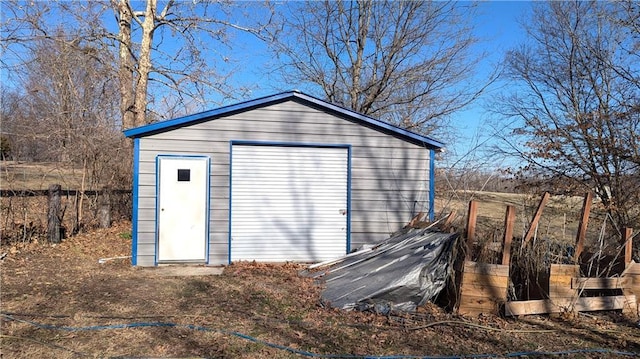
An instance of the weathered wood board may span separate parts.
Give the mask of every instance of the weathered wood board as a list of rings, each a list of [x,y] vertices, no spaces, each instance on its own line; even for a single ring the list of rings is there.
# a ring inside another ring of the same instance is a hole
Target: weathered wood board
[[[607,310],[627,310],[637,307],[637,300],[635,295],[622,296],[590,297],[583,297],[571,299],[569,298],[564,298],[541,300],[505,302],[505,315],[510,316],[538,314],[569,312],[578,311],[576,312]]]
[[[458,313],[468,315],[476,315],[482,313],[498,314],[501,306],[506,302],[509,282],[509,266],[505,265],[489,264],[465,261],[461,270],[457,274],[463,277],[460,282],[460,297],[458,305]]]

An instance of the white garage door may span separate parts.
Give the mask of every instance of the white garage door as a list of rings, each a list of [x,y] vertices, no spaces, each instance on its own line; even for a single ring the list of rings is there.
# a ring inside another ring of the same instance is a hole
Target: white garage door
[[[344,148],[241,145],[233,144],[232,148],[231,191],[231,232],[230,257],[232,261],[251,260],[266,262],[301,261],[310,262],[326,260],[344,255],[347,251],[347,217],[348,149]]]

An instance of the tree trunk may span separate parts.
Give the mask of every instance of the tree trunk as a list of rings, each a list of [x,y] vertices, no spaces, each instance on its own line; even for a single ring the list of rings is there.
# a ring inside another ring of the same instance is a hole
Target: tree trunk
[[[122,129],[127,129],[135,126],[134,88],[133,85],[134,70],[133,59],[131,51],[132,39],[131,29],[132,21],[132,12],[127,0],[118,0],[117,7],[118,24],[119,30],[118,36],[119,44],[119,73],[121,102],[120,107],[122,119]]]
[[[138,62],[138,74],[137,83],[135,89],[135,126],[141,126],[147,124],[146,115],[147,96],[149,75],[152,68],[151,59],[151,55],[156,14],[157,0],[147,0],[144,22],[142,24],[142,35],[141,44]]]
[[[98,212],[99,220],[99,224],[101,228],[109,228],[111,225],[111,207],[110,190],[108,187],[104,187],[100,195],[99,214]]]

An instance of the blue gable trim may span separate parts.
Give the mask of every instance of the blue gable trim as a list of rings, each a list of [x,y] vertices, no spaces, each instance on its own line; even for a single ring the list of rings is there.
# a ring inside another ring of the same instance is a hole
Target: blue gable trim
[[[367,116],[344,108],[296,91],[290,91],[222,107],[212,110],[130,129],[124,131],[125,137],[139,138],[166,131],[211,120],[216,118],[233,114],[290,100],[295,100],[301,103],[318,108],[355,122],[398,137],[406,141],[433,149],[439,149],[445,147],[443,143],[430,138],[398,127]]]

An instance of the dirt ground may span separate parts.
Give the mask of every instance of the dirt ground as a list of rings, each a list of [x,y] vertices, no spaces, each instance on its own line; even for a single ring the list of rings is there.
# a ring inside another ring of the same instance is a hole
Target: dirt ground
[[[71,238],[56,246],[34,243],[1,247],[0,255],[6,254],[0,265],[1,274],[0,357],[5,358],[145,357],[164,358],[204,357],[215,358],[372,357],[480,356],[538,356],[532,352],[569,352],[564,357],[586,358],[640,356],[640,328],[637,322],[616,312],[591,313],[574,317],[527,316],[515,319],[490,316],[464,317],[451,314],[430,303],[413,314],[382,316],[371,313],[349,312],[327,308],[319,300],[321,288],[311,280],[296,275],[303,267],[294,264],[272,265],[241,263],[226,267],[221,275],[171,275],[161,269],[132,267],[129,258],[112,259],[99,264],[101,258],[126,256],[130,254],[130,223],[121,223],[107,230],[98,230]]]

